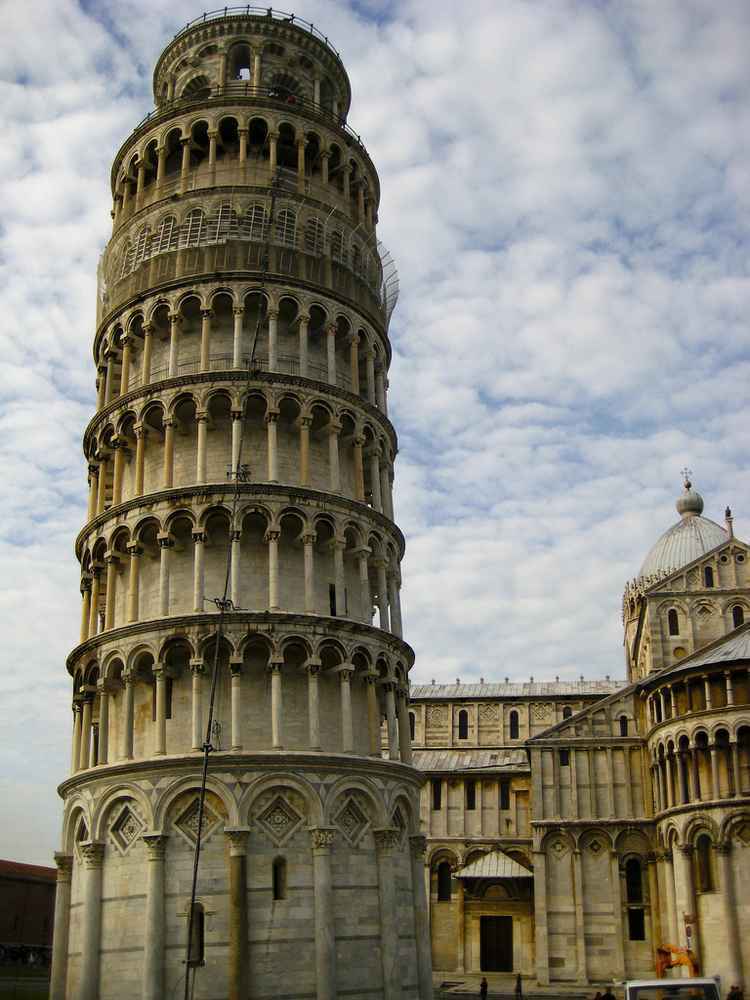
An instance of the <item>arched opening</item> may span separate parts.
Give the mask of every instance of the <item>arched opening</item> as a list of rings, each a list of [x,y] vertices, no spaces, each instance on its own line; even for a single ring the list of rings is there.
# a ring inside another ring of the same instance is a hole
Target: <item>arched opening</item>
[[[712,567],[706,565],[703,572],[704,580],[704,584],[705,588],[709,589],[714,587],[714,575]]]
[[[620,736],[628,736],[628,717],[622,714],[619,718],[619,730]]]
[[[673,608],[668,610],[668,629],[670,637],[679,635],[679,622],[677,610]]]
[[[465,785],[466,793],[466,807],[467,811],[474,811],[476,808],[476,781],[472,779],[467,780]]]
[[[452,879],[451,866],[449,862],[443,861],[438,865],[437,872],[437,897],[438,901],[443,901],[450,902],[452,895]]]
[[[567,719],[571,717],[573,713],[572,707],[567,706],[563,708],[562,715],[563,719]]]
[[[252,54],[249,46],[245,43],[240,43],[231,48],[228,61],[228,75],[230,80],[235,80],[250,81],[251,77],[251,72]]]
[[[273,861],[272,874],[272,878],[273,900],[276,901],[285,899],[287,890],[287,866],[285,858],[277,858]]]
[[[415,713],[411,711],[409,713],[409,718],[410,738],[412,741],[415,740]]]
[[[434,778],[431,783],[432,799],[432,807],[434,811],[440,811],[442,804],[442,781],[438,778]]]
[[[463,709],[459,711],[458,720],[458,739],[468,739],[468,712]]]
[[[205,958],[205,913],[202,903],[195,903],[192,907],[192,921],[190,921],[190,913],[188,917],[190,938],[190,955],[189,966],[199,966],[204,964]]]
[[[270,82],[269,91],[269,97],[273,97],[283,101],[289,104],[294,104],[301,100],[301,88],[299,83],[294,77],[287,73],[274,73]]]
[[[739,605],[735,605],[732,609],[732,615],[733,627],[736,628],[740,627],[744,622],[744,612],[743,608]]]
[[[509,732],[511,741],[519,739],[519,716],[517,710],[511,710],[509,717]]]
[[[712,851],[712,842],[710,836],[704,833],[698,836],[695,846],[696,849],[697,885],[700,892],[707,892],[713,890],[714,886],[711,851]]]
[[[190,80],[183,90],[181,95],[183,99],[195,101],[208,99],[211,95],[211,88],[209,79],[203,75],[199,75]]]

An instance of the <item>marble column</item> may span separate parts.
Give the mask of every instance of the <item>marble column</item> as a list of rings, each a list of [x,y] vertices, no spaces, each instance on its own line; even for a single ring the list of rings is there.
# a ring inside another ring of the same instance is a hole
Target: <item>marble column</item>
[[[54,929],[49,996],[49,1000],[66,1000],[70,915],[72,871],[74,859],[72,855],[56,852],[54,856],[57,870],[54,918]]]
[[[328,383],[335,386],[337,383],[336,360],[336,327],[330,324],[326,331],[327,374]]]
[[[408,702],[407,694],[405,690],[399,690],[398,695],[398,718],[399,752],[401,762],[408,765],[412,765],[412,752],[409,723]]]
[[[623,924],[622,889],[618,854],[614,850],[610,852],[610,882],[612,889],[612,906],[614,922],[614,969],[615,977],[620,980],[625,980],[625,963],[623,939]]]
[[[159,612],[160,616],[165,617],[169,615],[170,595],[170,551],[174,541],[167,535],[158,535],[158,542],[160,549],[159,605]]]
[[[331,1000],[337,996],[336,967],[335,924],[333,900],[333,882],[331,864],[331,852],[335,836],[335,830],[323,828],[311,829],[313,862],[315,947],[316,967],[316,1000]]]
[[[124,686],[123,701],[122,755],[122,759],[133,759],[134,713],[134,689],[135,677],[127,670],[123,675]]]
[[[372,405],[376,405],[375,370],[375,354],[371,349],[365,352],[366,364],[367,392],[367,399]]]
[[[309,461],[310,451],[310,429],[312,422],[312,418],[304,416],[300,418],[300,486],[309,486],[309,469],[310,465]]]
[[[194,544],[193,594],[193,608],[196,613],[201,613],[205,610],[204,605],[204,556],[205,552],[204,545],[206,538],[206,532],[201,530],[192,531],[192,536]]]
[[[463,973],[466,965],[465,944],[465,893],[463,880],[454,878],[456,897],[457,923],[458,927],[456,937],[456,971]],[[456,866],[451,870],[454,874],[460,866]]]
[[[164,667],[157,665],[153,670],[156,688],[156,713],[155,726],[154,755],[166,755],[166,694],[167,676]]]
[[[134,497],[142,497],[144,490],[145,452],[146,430],[142,424],[136,424],[134,429],[136,438],[135,473],[134,488]]]
[[[79,762],[78,767],[80,771],[88,768],[89,764],[91,741],[93,698],[92,694],[87,692],[84,696],[83,701],[79,758]]]
[[[73,715],[73,726],[71,756],[71,773],[76,773],[79,768],[81,738],[82,718],[82,707],[80,701],[75,700],[72,707]]]
[[[381,485],[381,470],[380,459],[381,455],[380,450],[376,447],[372,447],[369,451],[370,479],[372,498],[372,505],[375,510],[382,513],[383,511],[383,501]]]
[[[403,631],[401,616],[400,599],[400,580],[397,571],[391,571],[388,575],[388,589],[391,624],[392,631],[397,637],[402,637]]]
[[[332,419],[327,426],[329,437],[329,488],[332,493],[336,493],[340,492],[340,473],[339,450],[339,435],[341,428],[341,424]]]
[[[242,367],[242,339],[243,325],[244,307],[234,307],[233,312],[234,319],[233,332],[233,368],[237,369]]]
[[[299,375],[303,377],[308,377],[308,343],[309,315],[304,313],[299,315],[299,326],[298,330],[299,344]]]
[[[208,413],[201,411],[196,412],[197,436],[196,483],[202,484],[206,481],[207,451]]]
[[[278,530],[267,530],[265,537],[268,547],[268,568],[269,576],[268,580],[269,594],[269,610],[276,611],[280,610],[279,595],[279,569],[278,548],[280,533]]]
[[[143,328],[143,333],[144,337],[143,348],[141,372],[141,378],[142,386],[150,385],[151,379],[151,367],[153,347],[153,331],[154,329],[152,324],[145,324]]]
[[[165,898],[165,871],[166,835],[159,832],[149,832],[142,835],[147,851],[147,883],[144,942],[143,995],[144,1000],[162,1000],[165,994],[165,955],[166,933]]]
[[[432,972],[431,943],[429,924],[429,912],[425,882],[425,859],[427,838],[420,834],[410,836],[412,898],[415,918],[415,940],[418,970],[418,1000],[433,1000]]]
[[[378,675],[374,671],[365,675],[367,695],[367,708],[369,743],[369,756],[381,758],[380,735],[380,714],[377,690]]]
[[[720,889],[722,920],[722,930],[727,942],[728,962],[729,973],[726,981],[728,986],[739,984],[743,981],[742,965],[742,953],[738,920],[738,908],[736,903],[731,851],[732,847],[731,841],[726,841],[717,845],[716,849],[720,878]]]
[[[674,882],[675,886],[678,944],[684,947],[691,947],[698,957],[700,955],[697,937],[697,926],[695,922],[689,925],[679,919],[680,914],[695,915],[695,896],[693,876],[692,856],[693,850],[691,845],[682,844],[676,847],[673,859],[675,874]],[[691,926],[692,934],[688,937],[687,926]]]
[[[132,336],[125,336],[122,341],[123,348],[122,350],[121,373],[119,395],[125,395],[128,390],[128,385],[130,374],[132,351]]]
[[[372,601],[369,580],[368,557],[372,551],[368,547],[364,546],[357,549],[355,552],[358,558],[359,577],[360,585],[360,597],[363,610],[362,619],[368,625],[372,623]]]
[[[339,668],[341,707],[342,745],[342,752],[352,754],[354,746],[354,739],[352,713],[351,688],[351,679],[355,671],[351,664],[342,664]]]
[[[200,357],[200,370],[205,372],[210,370],[210,353],[211,331],[211,320],[213,316],[212,310],[210,309],[201,309],[201,334]]]
[[[349,334],[351,391],[358,396],[360,392],[359,377],[359,344],[360,338],[358,333]]]
[[[344,562],[344,552],[346,545],[346,541],[339,539],[333,539],[331,543],[333,551],[334,573],[334,581],[336,608],[336,614],[339,618],[347,616]]]
[[[390,629],[388,607],[388,599],[386,569],[385,559],[379,558],[374,561],[377,572],[377,585],[378,589],[377,600],[377,604],[379,612],[379,625],[382,630],[389,631]]]
[[[316,537],[314,533],[304,533],[302,539],[304,550],[304,609],[306,614],[315,614],[314,566],[314,543]]]
[[[282,692],[282,671],[283,663],[278,661],[271,661],[269,668],[271,675],[271,708],[272,742],[272,749],[283,749],[283,715]]]
[[[91,590],[92,588],[90,579],[83,579],[81,583],[82,604],[79,637],[79,643],[85,642],[88,638],[89,623],[91,615]]]
[[[170,329],[170,341],[169,350],[168,377],[176,377],[179,373],[179,351],[180,335],[181,315],[173,313],[169,315]]]
[[[167,418],[164,422],[163,476],[163,489],[171,489],[173,485],[174,469],[174,441],[175,421]]]
[[[679,945],[677,925],[677,914],[673,855],[671,851],[665,851],[662,857],[664,867],[663,872],[664,876],[666,911],[668,943]]]
[[[109,753],[109,731],[110,699],[109,682],[105,680],[101,679],[97,681],[97,687],[99,698],[99,724],[98,757],[97,764],[104,765],[108,763]]]
[[[360,436],[355,436],[353,440],[354,473],[355,485],[355,499],[361,502],[365,502],[364,466],[363,461],[363,454],[364,438]]]
[[[127,622],[131,623],[139,621],[139,590],[140,560],[143,550],[137,543],[131,543],[126,547],[130,557],[129,577],[127,601]]]
[[[399,947],[397,913],[396,881],[394,871],[393,854],[399,843],[398,831],[392,828],[373,830],[375,840],[377,859],[381,941],[381,952],[383,975],[383,1000],[401,1000],[401,968],[399,960]]]
[[[202,718],[202,680],[205,669],[203,660],[190,660],[190,667],[192,679],[192,750],[196,751],[201,750],[203,743]]]
[[[319,687],[319,673],[322,666],[318,660],[310,659],[306,665],[306,669],[308,680],[308,708],[309,742],[310,749],[316,751],[321,750],[320,730]]]
[[[229,843],[229,1000],[247,1000],[249,984],[248,910],[247,899],[247,845],[249,828],[224,829]]]
[[[537,983],[541,986],[549,986],[549,962],[547,896],[546,857],[543,850],[535,850],[533,854],[534,860],[534,881],[533,885],[535,938],[535,962],[537,978]]]
[[[102,882],[105,847],[103,843],[89,842],[81,845],[80,849],[84,873],[84,894],[82,912],[80,919],[81,958],[79,987],[76,1000],[98,1000],[99,992],[102,901]]]
[[[574,902],[575,914],[576,939],[577,981],[583,984],[587,983],[588,979],[586,956],[584,916],[583,909],[583,882],[581,853],[580,849],[574,849],[573,856],[574,890],[575,894]]]
[[[279,314],[278,309],[270,308],[267,313],[268,325],[268,371],[278,371],[278,320]]]
[[[278,411],[269,410],[265,417],[265,421],[267,426],[267,451],[268,473],[268,481],[273,483],[278,481],[278,429],[277,425],[278,415]]]
[[[241,530],[233,530],[231,533],[231,561],[230,584],[230,595],[233,606],[235,610],[239,609],[241,605],[240,583],[241,579],[241,567],[240,556],[241,534]]]
[[[398,760],[398,731],[395,704],[395,685],[392,681],[384,684],[387,723],[389,750],[389,760]]]
[[[234,660],[230,662],[231,684],[231,750],[236,751],[242,751],[242,703],[241,699],[242,689],[242,661]]]

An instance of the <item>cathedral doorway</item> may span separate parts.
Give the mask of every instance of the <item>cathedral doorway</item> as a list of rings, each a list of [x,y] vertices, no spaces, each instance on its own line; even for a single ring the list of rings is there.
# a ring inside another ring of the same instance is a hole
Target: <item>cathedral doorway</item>
[[[511,916],[481,916],[480,930],[481,972],[513,972],[513,920]]]

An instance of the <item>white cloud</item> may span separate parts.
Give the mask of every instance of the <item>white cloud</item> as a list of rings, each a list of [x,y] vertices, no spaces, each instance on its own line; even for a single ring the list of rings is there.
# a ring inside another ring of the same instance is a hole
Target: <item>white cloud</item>
[[[559,0],[457,3],[447,0],[357,4],[302,0],[296,11],[338,41],[354,87],[352,126],[361,132],[381,176],[380,234],[399,264],[402,294],[392,327],[391,411],[400,435],[396,505],[409,544],[404,569],[407,637],[418,651],[415,678],[621,675],[620,595],[651,543],[673,520],[679,467],[689,464],[714,516],[734,502],[741,536],[750,477],[742,465],[747,402],[750,286],[747,259],[750,194],[750,70],[744,53],[750,10],[742,1],[631,0],[612,6]],[[5,716],[4,802],[13,804],[0,838],[0,854],[48,862],[59,822],[53,787],[67,772],[70,688],[63,662],[77,635],[79,602],[73,540],[85,513],[85,474],[79,440],[92,408],[96,262],[110,230],[109,170],[116,147],[151,106],[150,73],[159,51],[179,26],[200,12],[191,2],[39,0],[8,7],[0,71],[5,127],[0,154],[0,308],[3,314],[0,431],[5,669],[0,682]]]

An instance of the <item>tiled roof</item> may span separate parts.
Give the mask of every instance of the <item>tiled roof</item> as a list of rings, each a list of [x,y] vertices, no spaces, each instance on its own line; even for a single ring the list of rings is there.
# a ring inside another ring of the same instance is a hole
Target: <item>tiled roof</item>
[[[514,771],[529,771],[529,763],[526,753],[521,749],[418,749],[413,749],[414,766],[419,770],[436,772],[487,769]]]
[[[616,692],[627,685],[627,680],[601,680],[592,680],[537,682],[412,685],[410,689],[410,701],[442,699],[447,700],[458,700],[468,698],[489,698],[556,697],[605,696]]]
[[[0,877],[11,877],[40,878],[55,881],[57,874],[55,868],[46,867],[21,863],[7,860],[0,860]]]
[[[499,849],[488,853],[456,872],[455,878],[482,878],[486,879],[509,878],[523,878],[532,879],[534,875]]]

